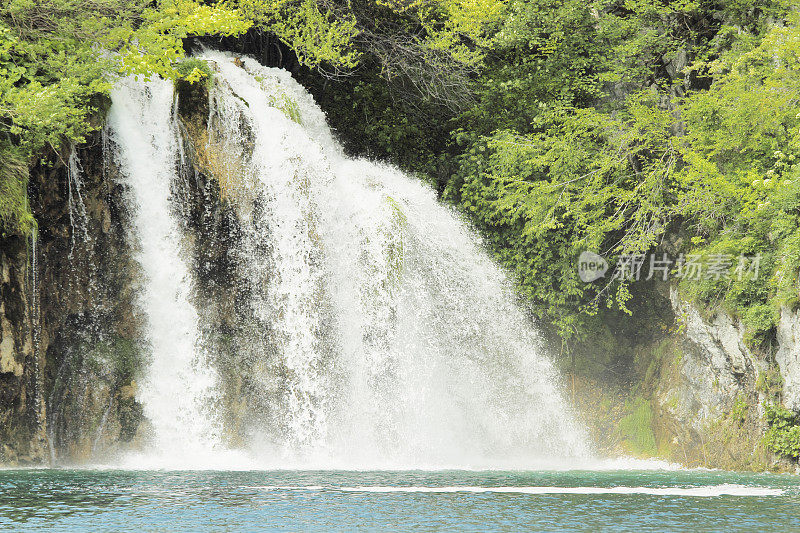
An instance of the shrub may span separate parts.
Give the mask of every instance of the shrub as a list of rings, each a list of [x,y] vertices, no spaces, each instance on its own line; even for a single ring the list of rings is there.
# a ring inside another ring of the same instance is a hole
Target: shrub
[[[797,413],[775,404],[765,404],[765,417],[769,427],[764,436],[764,443],[767,448],[780,455],[796,459],[800,456],[800,423]]]

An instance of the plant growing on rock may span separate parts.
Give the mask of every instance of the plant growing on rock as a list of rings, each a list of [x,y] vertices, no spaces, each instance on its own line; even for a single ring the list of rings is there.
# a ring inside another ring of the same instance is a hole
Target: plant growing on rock
[[[765,411],[765,418],[768,424],[768,428],[764,436],[764,444],[771,450],[780,455],[796,459],[800,456],[800,422],[797,413],[775,404],[768,403],[764,405]]]

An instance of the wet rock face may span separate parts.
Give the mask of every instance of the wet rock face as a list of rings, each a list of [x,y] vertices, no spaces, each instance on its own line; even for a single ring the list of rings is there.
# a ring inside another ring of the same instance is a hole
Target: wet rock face
[[[750,397],[755,393],[755,384],[759,371],[766,366],[764,362],[757,360],[746,347],[743,340],[743,327],[733,321],[729,315],[720,311],[708,319],[703,317],[694,306],[682,302],[674,289],[671,294],[671,304],[684,329],[680,343],[682,355],[678,364],[679,377],[671,382],[662,384],[659,397],[666,410],[678,420],[700,431],[730,410],[739,396]]]
[[[140,447],[148,436],[142,408],[136,397],[137,385],[146,363],[142,315],[134,301],[142,278],[133,253],[138,243],[131,237],[125,187],[120,182],[115,165],[104,153],[104,139],[99,131],[71,157],[68,151],[32,169],[29,191],[31,206],[40,228],[34,251],[30,240],[14,236],[0,237],[0,465],[65,464],[108,459],[124,449]],[[179,212],[197,281],[198,306],[208,327],[202,342],[214,352],[240,352],[242,335],[236,302],[242,295],[234,258],[227,251],[238,232],[235,216],[222,200],[218,183],[204,168],[184,127],[187,160],[182,163],[181,179],[171,186],[175,209]],[[208,93],[199,86],[186,86],[181,94],[181,120],[204,132]],[[241,396],[242,378],[225,380],[229,410],[235,407],[233,399]],[[240,368],[231,368],[226,376],[243,375]],[[247,408],[241,408],[240,418],[246,416]]]
[[[104,139],[99,132],[78,149],[74,158],[67,151],[32,169],[28,196],[40,229],[34,251],[31,240],[15,236],[0,237],[0,464],[8,465],[56,463],[65,464],[107,459],[123,449],[141,446],[148,435],[141,404],[136,400],[137,384],[145,366],[143,318],[134,301],[142,278],[133,253],[137,244],[131,236],[125,189],[118,178],[114,162],[104,155]],[[198,308],[204,316],[203,343],[214,353],[245,353],[249,337],[240,331],[245,323],[237,313],[237,300],[245,297],[228,244],[237,238],[236,216],[224,202],[218,184],[196,153],[190,132],[205,132],[209,95],[200,85],[183,87],[180,99],[187,161],[183,161],[181,179],[172,185],[173,205],[179,213],[197,281]],[[225,372],[226,408],[237,411],[238,418],[247,417],[248,409],[236,403],[248,373],[237,367]]]
[[[691,465],[730,469],[762,470],[766,469],[791,470],[795,467],[790,461],[775,455],[765,448],[762,439],[766,426],[763,403],[783,400],[788,404],[797,382],[788,380],[787,376],[800,374],[797,364],[796,345],[790,343],[797,338],[798,317],[785,316],[779,334],[780,349],[774,361],[779,364],[784,383],[791,385],[781,390],[781,378],[769,354],[754,353],[745,345],[745,326],[720,309],[705,317],[694,305],[680,299],[674,288],[670,294],[670,301],[680,327],[671,337],[672,357],[663,368],[655,389],[654,399],[659,416],[659,423],[667,440],[673,444],[671,459]]]
[[[77,172],[69,173],[69,153],[62,154],[48,164],[31,169],[30,202],[40,228],[36,242],[10,235],[0,239],[0,444],[0,463],[15,464],[80,461],[91,458],[98,450],[115,446],[133,434],[141,416],[135,401],[121,396],[121,390],[135,381],[135,366],[121,360],[136,360],[139,327],[131,296],[136,276],[124,233],[126,215],[121,198],[123,191],[113,178],[113,170],[104,165],[100,133],[77,152]]]
[[[115,178],[115,169],[105,162],[100,134],[76,153],[77,166],[70,173],[63,167],[55,169],[39,191],[41,239],[40,278],[42,341],[40,348],[46,359],[43,379],[47,412],[47,439],[51,458],[57,461],[83,461],[110,453],[120,440],[119,435],[130,430],[121,428],[119,390],[135,381],[140,341],[139,320],[132,301],[138,271],[131,257],[131,245],[126,238],[127,213],[124,206],[124,190]]]
[[[19,272],[15,267],[19,260],[10,248],[11,254],[7,255],[4,251],[0,257],[0,269],[2,269],[2,278],[0,278],[0,375],[11,374],[5,379],[21,378],[24,373],[24,352],[18,345],[19,329],[25,325],[26,319],[23,310],[18,309],[25,291],[25,282],[24,277],[20,278]]]
[[[1,241],[0,252],[0,462],[35,463],[43,459],[45,450],[40,425],[42,413],[36,409],[36,379],[31,317],[29,312],[30,294],[28,263],[28,246],[24,239],[17,237],[7,237]]]
[[[786,407],[796,410],[800,409],[800,310],[794,310],[784,307],[781,311],[780,319],[777,328],[778,349],[775,356],[783,382],[783,399]]]
[[[694,417],[696,427],[698,418],[712,418],[726,412],[737,398],[744,397],[758,403],[780,401],[789,409],[800,410],[800,310],[782,309],[776,335],[777,348],[774,354],[774,365],[766,354],[754,354],[744,343],[745,327],[720,310],[709,318],[704,318],[695,307],[680,300],[673,290],[671,300],[677,315],[681,317],[685,328],[682,340],[683,353],[682,370],[684,381],[679,390],[674,391],[680,400],[675,409],[687,421]]]
[[[212,356],[220,375],[220,408],[224,413],[224,437],[231,446],[243,444],[248,437],[246,427],[255,426],[272,427],[278,423],[263,416],[265,399],[256,368],[267,363],[271,350],[264,340],[272,337],[267,325],[259,322],[248,312],[249,290],[251,284],[242,275],[241,257],[236,254],[242,235],[242,222],[225,196],[223,183],[236,184],[236,171],[218,138],[208,137],[208,90],[200,85],[178,84],[179,106],[178,117],[186,163],[181,169],[181,179],[172,188],[181,216],[182,228],[192,251],[192,268],[197,280],[196,305],[202,327],[202,344]]]

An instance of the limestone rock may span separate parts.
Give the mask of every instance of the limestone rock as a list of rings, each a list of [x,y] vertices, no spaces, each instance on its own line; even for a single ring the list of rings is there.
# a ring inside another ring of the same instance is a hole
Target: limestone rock
[[[777,339],[779,347],[775,355],[784,384],[783,391],[783,398],[785,406],[795,410],[800,409],[800,310],[792,311],[785,307],[781,309],[780,319],[777,328]]]
[[[672,289],[670,295],[672,306],[683,327],[681,343],[682,355],[678,364],[679,378],[663,384],[658,396],[663,407],[678,420],[689,425],[699,431],[728,411],[739,396],[751,397],[756,393],[754,386],[759,371],[765,364],[750,353],[743,341],[744,328],[723,311],[718,311],[707,321],[695,307],[681,300],[676,290]]]

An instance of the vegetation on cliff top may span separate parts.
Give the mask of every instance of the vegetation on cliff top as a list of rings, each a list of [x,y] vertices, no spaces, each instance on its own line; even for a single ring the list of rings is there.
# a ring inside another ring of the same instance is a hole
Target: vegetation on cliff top
[[[175,62],[183,56],[182,37],[211,33],[234,35],[244,32],[251,25],[235,11],[223,5],[207,6],[188,0],[161,1],[156,5],[148,1],[96,0],[9,0],[0,7],[0,150],[3,154],[0,178],[4,193],[0,213],[4,231],[28,233],[36,226],[23,193],[27,185],[27,171],[19,173],[10,162],[20,159],[27,161],[48,152],[59,153],[65,145],[82,142],[97,123],[89,119],[102,105],[102,97],[110,90],[112,74],[157,74],[175,78],[182,74],[175,67]]]
[[[696,36],[690,33],[670,51],[659,50],[644,63],[652,65],[651,80],[628,91],[626,97],[585,103],[586,90],[607,82],[624,83],[627,70],[618,68],[625,54],[612,54],[620,59],[604,67],[616,34],[599,35],[592,42],[609,42],[608,48],[585,62],[596,69],[567,86],[578,86],[561,101],[548,100],[529,115],[527,128],[514,123],[479,137],[463,133],[455,137],[466,145],[444,193],[471,213],[505,263],[513,267],[525,292],[538,302],[565,337],[580,336],[588,319],[601,307],[626,308],[630,288],[627,282],[583,284],[576,274],[576,259],[582,250],[598,251],[613,263],[622,255],[670,252],[674,260],[678,253],[762,256],[760,279],[719,276],[684,281],[685,292],[710,305],[721,304],[744,319],[757,345],[774,325],[778,305],[797,293],[799,173],[796,161],[800,136],[800,87],[798,83],[800,38],[796,15],[787,15],[786,26],[767,27],[757,15],[749,15],[753,34],[721,24],[702,46],[691,45]],[[682,68],[687,76],[703,76],[691,84],[676,75],[658,80],[658,68]],[[697,59],[684,65],[674,59],[688,52]],[[670,14],[685,24],[687,15],[674,6]],[[748,15],[733,12],[721,19],[736,21]],[[623,50],[642,45],[625,38]],[[648,46],[633,55],[637,57],[654,50]],[[734,273],[736,259],[726,270]],[[591,27],[602,33],[603,23]]]

